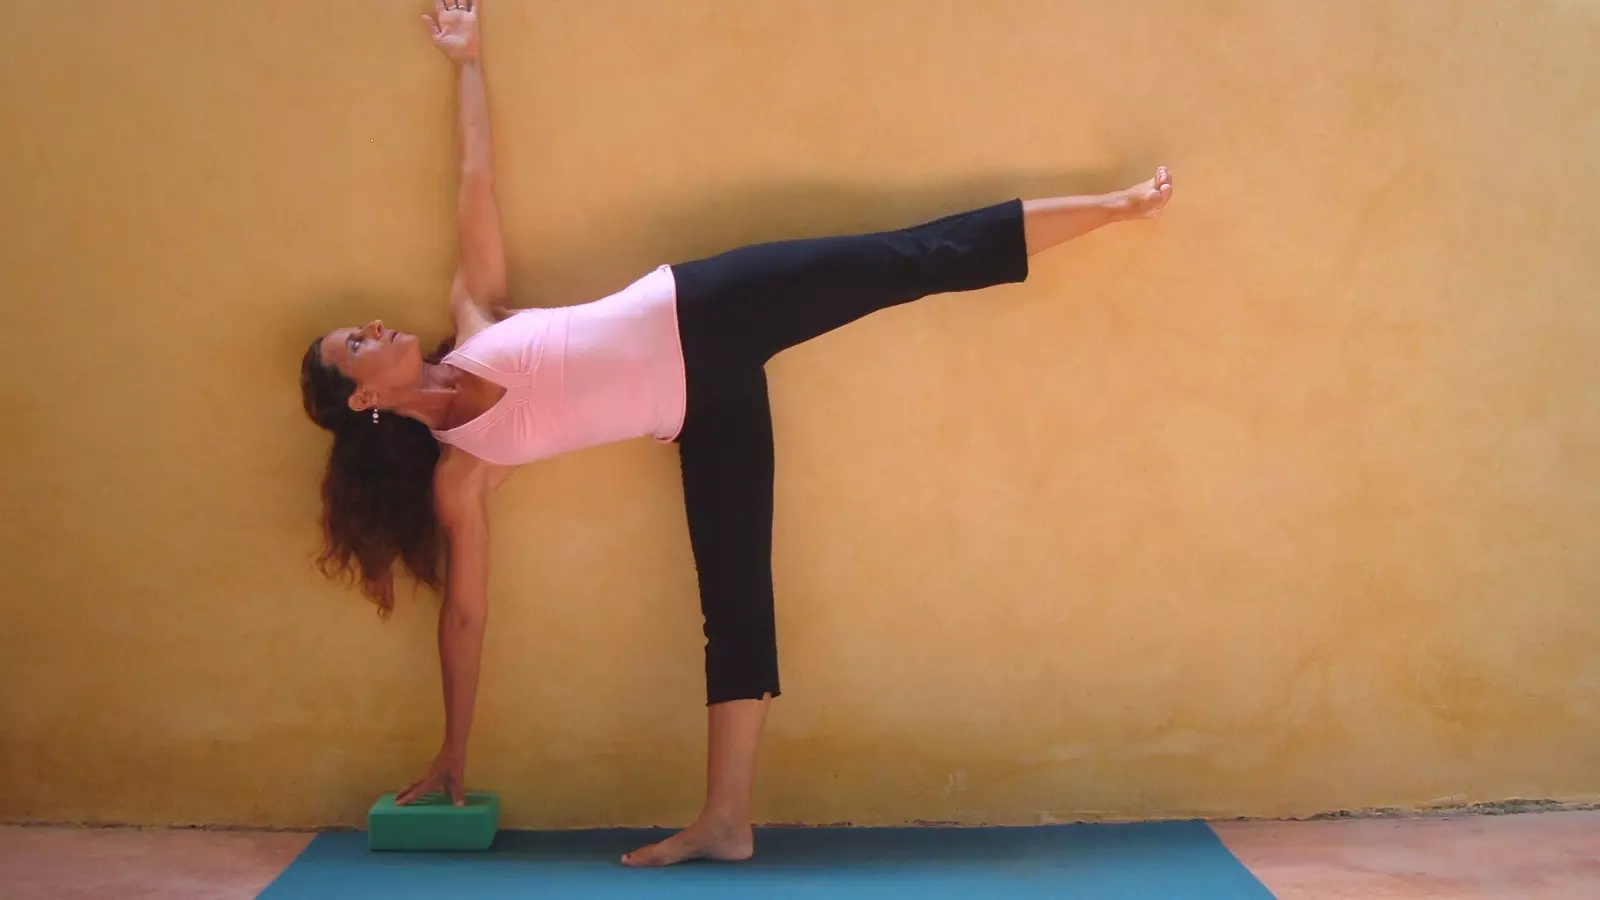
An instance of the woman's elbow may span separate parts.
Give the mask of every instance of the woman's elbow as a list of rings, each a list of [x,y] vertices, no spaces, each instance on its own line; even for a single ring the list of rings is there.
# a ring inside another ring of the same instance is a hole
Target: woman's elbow
[[[503,266],[492,266],[489,271],[469,279],[471,295],[479,307],[490,312],[497,306],[503,306],[508,299],[507,279]]]
[[[468,635],[482,634],[486,626],[486,611],[478,606],[456,603],[445,604],[441,612],[441,624],[453,633]]]

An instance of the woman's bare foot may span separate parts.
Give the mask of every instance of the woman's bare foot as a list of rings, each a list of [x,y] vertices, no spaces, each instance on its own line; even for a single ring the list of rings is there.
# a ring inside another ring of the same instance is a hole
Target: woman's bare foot
[[[1023,212],[1026,252],[1029,257],[1113,223],[1135,219],[1152,218],[1160,214],[1170,198],[1173,190],[1170,175],[1165,167],[1160,167],[1152,179],[1124,190],[1107,193],[1031,199],[1023,201]]]
[[[671,837],[624,855],[621,860],[623,864],[632,867],[654,867],[667,866],[691,859],[706,859],[724,861],[740,861],[749,859],[753,854],[753,831],[748,822],[726,821],[703,815],[696,822]]]
[[[1153,218],[1159,216],[1172,195],[1173,185],[1166,167],[1159,167],[1155,177],[1135,186],[1107,196],[1110,206],[1119,219]]]

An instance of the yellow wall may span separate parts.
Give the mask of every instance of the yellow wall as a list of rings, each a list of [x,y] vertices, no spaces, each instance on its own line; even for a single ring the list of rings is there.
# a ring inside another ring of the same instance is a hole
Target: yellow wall
[[[1170,164],[1179,195],[1160,223],[1107,230],[1038,260],[1029,284],[893,310],[782,357],[771,370],[780,447],[776,562],[786,696],[774,707],[757,796],[761,821],[1030,823],[1078,816],[1293,815],[1337,808],[1600,796],[1600,304],[1600,163],[1600,5],[1575,0],[1156,3],[624,0],[497,0],[487,13],[490,81],[514,290],[530,306],[592,299],[656,265],[747,241],[894,225],[1012,196],[1110,189]],[[309,336],[371,315],[437,338],[453,255],[451,77],[417,21],[428,3],[55,2],[10,3],[0,38],[0,212],[8,329],[0,452],[5,620],[0,630],[0,816],[19,819],[303,825],[358,822],[372,797],[419,774],[441,734],[430,602],[405,599],[391,624],[308,568],[324,438],[300,413],[296,363]],[[493,609],[470,779],[505,795],[508,825],[684,823],[700,800],[704,727],[698,614],[673,449],[636,441],[526,469],[494,501]]]

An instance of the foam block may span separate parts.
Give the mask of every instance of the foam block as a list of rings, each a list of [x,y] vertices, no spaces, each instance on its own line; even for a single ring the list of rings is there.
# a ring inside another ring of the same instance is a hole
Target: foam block
[[[368,847],[374,851],[483,851],[491,847],[499,827],[499,800],[493,793],[467,793],[464,797],[465,805],[457,808],[446,794],[426,795],[405,806],[395,804],[396,793],[388,793],[379,798],[368,812]]]

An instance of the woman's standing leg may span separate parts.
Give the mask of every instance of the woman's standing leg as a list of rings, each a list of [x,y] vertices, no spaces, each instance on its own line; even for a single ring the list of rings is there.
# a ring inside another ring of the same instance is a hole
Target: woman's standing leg
[[[764,371],[758,369],[705,386],[699,368],[691,361],[691,407],[679,439],[684,499],[704,618],[706,691],[708,715],[707,795],[697,820],[675,836],[622,857],[629,866],[661,866],[695,858],[742,860],[752,855],[751,805],[759,741],[771,699],[779,694],[772,566],[774,462],[772,420]]]

